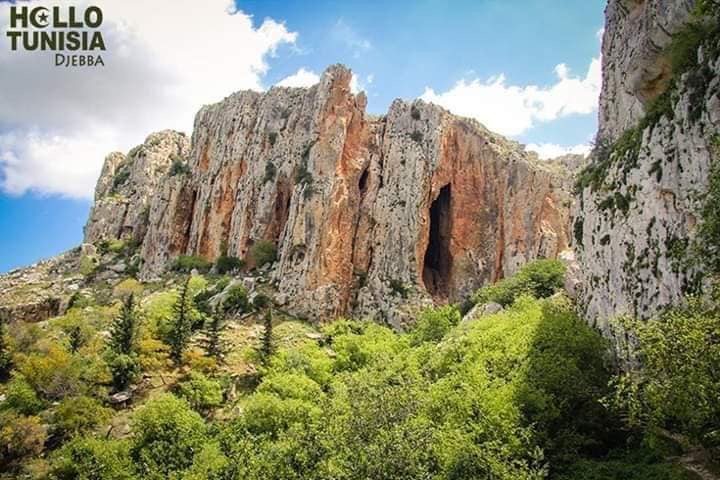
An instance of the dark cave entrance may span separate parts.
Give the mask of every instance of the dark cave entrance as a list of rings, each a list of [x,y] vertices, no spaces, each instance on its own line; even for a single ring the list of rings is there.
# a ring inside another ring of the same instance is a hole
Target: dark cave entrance
[[[449,293],[448,289],[449,285],[452,266],[452,258],[450,252],[450,245],[452,225],[451,210],[451,185],[449,184],[442,188],[438,196],[430,208],[430,227],[428,244],[424,259],[423,280],[426,288],[433,297],[447,297]]]

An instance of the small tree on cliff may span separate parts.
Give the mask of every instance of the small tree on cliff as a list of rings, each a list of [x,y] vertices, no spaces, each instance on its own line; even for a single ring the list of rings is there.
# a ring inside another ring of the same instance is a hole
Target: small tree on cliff
[[[191,316],[192,300],[189,290],[190,275],[188,276],[181,289],[177,300],[173,308],[173,316],[170,323],[170,327],[167,336],[166,341],[170,347],[170,356],[176,364],[180,363],[183,354],[186,349],[189,342],[192,330],[192,320]]]

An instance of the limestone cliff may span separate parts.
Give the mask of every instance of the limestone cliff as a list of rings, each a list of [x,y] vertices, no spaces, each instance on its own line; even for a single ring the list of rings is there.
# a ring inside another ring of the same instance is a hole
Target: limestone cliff
[[[226,246],[229,254],[244,258],[255,241],[268,240],[277,245],[278,257],[270,272],[281,303],[296,314],[324,320],[345,314],[361,315],[400,325],[409,308],[435,301],[457,301],[482,284],[510,274],[531,258],[556,256],[569,244],[569,181],[563,168],[525,153],[521,146],[492,133],[476,122],[454,116],[439,107],[421,102],[394,101],[385,117],[367,115],[365,94],[353,95],[350,90],[351,71],[341,66],[329,67],[318,84],[310,88],[273,88],[265,93],[242,91],[199,111],[189,151],[183,137],[165,132],[153,150],[149,143],[127,156],[110,155],[99,181],[96,203],[86,228],[86,243],[132,235],[141,243],[141,276],[147,279],[159,274],[179,254],[196,254],[213,261]],[[116,184],[119,168],[129,168],[129,176],[113,191],[107,186]]]
[[[720,129],[720,40],[717,36],[717,19],[696,14],[696,2],[691,0],[610,0],[606,12],[607,17],[603,45],[603,86],[600,108],[600,130],[590,166],[579,175],[578,194],[573,213],[574,244],[580,264],[581,302],[588,318],[609,333],[607,319],[626,314],[646,319],[666,305],[677,303],[685,294],[702,288],[703,265],[689,259],[698,224],[702,222],[699,213],[707,187],[716,136]],[[695,45],[681,55],[677,53],[678,45]],[[712,15],[712,2],[706,2]]]

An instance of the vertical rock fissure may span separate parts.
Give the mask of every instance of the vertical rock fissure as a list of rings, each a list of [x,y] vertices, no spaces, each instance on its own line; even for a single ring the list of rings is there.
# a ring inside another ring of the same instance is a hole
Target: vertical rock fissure
[[[452,227],[451,204],[451,185],[449,184],[441,189],[439,195],[430,206],[430,228],[427,248],[424,259],[423,272],[423,279],[426,289],[434,298],[447,298],[449,292],[450,278],[452,270],[452,257],[450,251],[450,244]]]

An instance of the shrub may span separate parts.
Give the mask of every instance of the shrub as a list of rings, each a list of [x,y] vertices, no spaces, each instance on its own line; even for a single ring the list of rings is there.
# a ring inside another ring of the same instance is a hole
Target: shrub
[[[237,257],[233,256],[221,255],[217,260],[215,266],[218,274],[225,274],[230,273],[241,270],[245,267],[245,261]]]
[[[403,298],[407,298],[410,291],[410,289],[405,283],[400,280],[396,279],[391,279],[389,282],[389,286],[393,293],[399,295]]]
[[[111,191],[113,193],[117,192],[119,188],[125,184],[129,178],[131,173],[129,166],[123,165],[116,171],[113,180]]]
[[[0,410],[11,409],[23,415],[34,415],[40,412],[43,408],[43,402],[37,396],[36,392],[24,378],[20,375],[15,375],[7,385],[5,394],[6,396],[5,401],[0,403]]]
[[[35,353],[25,356],[21,356],[18,366],[18,370],[24,377],[34,390],[50,400],[58,400],[70,396],[82,394],[86,387],[82,379],[85,373],[84,368],[88,366],[86,360],[78,356],[74,356],[57,345],[51,345],[46,352]]]
[[[265,171],[263,179],[263,183],[267,183],[273,181],[275,178],[277,172],[277,168],[274,163],[270,162],[268,162],[265,166]]]
[[[547,298],[562,289],[564,282],[565,266],[558,260],[535,260],[522,267],[516,275],[479,290],[474,295],[473,300],[475,304],[493,302],[505,306],[512,304],[520,295],[528,294],[538,298]]]
[[[169,175],[172,176],[183,175],[187,175],[191,173],[190,167],[186,160],[181,157],[176,155],[172,155],[173,160],[171,166],[169,170]]]
[[[412,132],[412,133],[410,136],[411,139],[417,143],[421,143],[423,139],[423,135],[421,131],[416,130]]]
[[[34,416],[24,416],[10,410],[0,412],[0,465],[16,461],[26,457],[36,455],[42,452],[47,436],[47,432],[40,419]]]
[[[254,308],[259,311],[265,309],[273,303],[272,299],[267,295],[262,293],[258,293],[253,299],[252,303]]]
[[[66,398],[59,404],[53,416],[53,428],[56,433],[63,437],[74,436],[83,433],[89,432],[108,422],[112,415],[112,410],[104,407],[95,398],[84,396]]]
[[[644,369],[618,376],[615,380],[615,392],[608,402],[620,411],[632,426],[648,426],[651,432],[656,432],[660,429],[668,429],[686,436],[694,443],[716,449],[716,456],[720,445],[720,404],[717,400],[717,393],[720,389],[720,378],[717,374],[717,366],[720,362],[720,316],[717,310],[704,305],[699,300],[690,300],[687,306],[675,308],[665,313],[656,321],[646,322],[626,319],[622,326],[637,338],[637,353],[642,359]]]
[[[278,137],[278,133],[276,132],[272,132],[268,134],[268,139],[271,146],[274,146],[276,142]]]
[[[421,118],[421,114],[418,108],[414,105],[411,108],[411,118],[414,120],[420,120]]]
[[[90,276],[96,271],[97,267],[97,261],[94,257],[86,256],[82,256],[80,263],[80,268],[79,270],[82,275],[86,277]]]
[[[223,398],[222,386],[218,381],[212,380],[200,373],[192,372],[176,386],[176,394],[181,398],[185,399],[192,408],[200,413],[205,414],[212,409],[221,405]]]
[[[113,296],[119,299],[123,299],[130,295],[138,296],[141,295],[144,289],[143,285],[137,280],[133,278],[128,278],[116,284],[113,290]]]
[[[86,437],[77,437],[64,445],[52,456],[51,470],[52,478],[66,480],[79,479],[135,480],[134,469],[129,454],[129,445],[128,441],[112,440],[106,440],[88,436]]]
[[[192,465],[195,454],[200,451],[207,440],[206,433],[206,426],[200,415],[191,409],[187,402],[169,394],[164,394],[148,402],[133,415],[132,422],[133,437],[130,451],[130,455],[140,474],[145,478],[170,478],[176,473],[186,469]]]
[[[418,344],[425,342],[439,342],[454,326],[458,325],[461,319],[460,313],[455,306],[445,306],[443,307],[426,309],[421,314],[413,328],[412,333],[413,343]]]
[[[235,314],[235,315],[243,313],[247,311],[249,307],[248,297],[246,289],[241,284],[236,284],[229,288],[223,301],[222,310],[228,314]]]
[[[261,267],[276,260],[277,254],[277,250],[275,245],[273,242],[266,240],[261,240],[254,243],[250,249],[249,256],[256,267]]]
[[[189,273],[194,269],[200,272],[205,272],[209,271],[213,264],[202,257],[190,255],[181,255],[172,262],[170,267],[172,271],[183,273]]]

